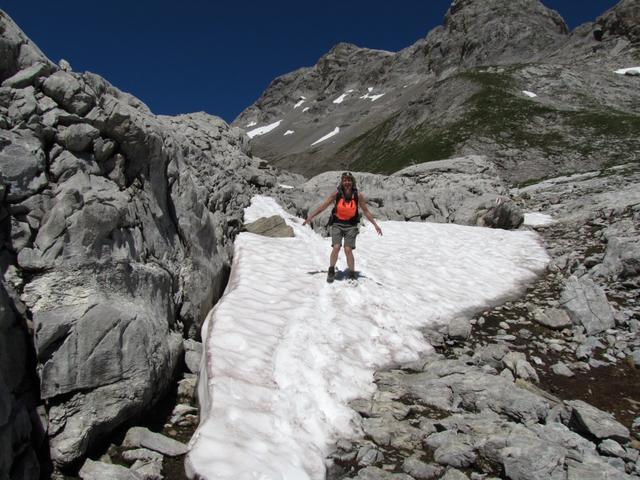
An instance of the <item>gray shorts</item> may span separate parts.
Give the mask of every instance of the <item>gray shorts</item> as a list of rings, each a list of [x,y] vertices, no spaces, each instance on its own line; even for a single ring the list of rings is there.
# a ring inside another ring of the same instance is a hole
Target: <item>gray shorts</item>
[[[342,239],[344,239],[344,246],[354,249],[356,248],[356,237],[359,232],[358,225],[347,225],[338,223],[334,223],[331,227],[330,231],[332,240],[332,246],[338,245],[342,245]]]

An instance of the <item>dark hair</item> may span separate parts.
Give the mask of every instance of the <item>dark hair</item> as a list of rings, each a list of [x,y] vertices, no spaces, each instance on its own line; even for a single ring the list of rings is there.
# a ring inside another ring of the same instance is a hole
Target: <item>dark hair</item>
[[[343,172],[340,179],[340,185],[342,185],[342,180],[345,178],[349,178],[352,182],[354,189],[356,185],[356,180],[353,174],[349,172]]]

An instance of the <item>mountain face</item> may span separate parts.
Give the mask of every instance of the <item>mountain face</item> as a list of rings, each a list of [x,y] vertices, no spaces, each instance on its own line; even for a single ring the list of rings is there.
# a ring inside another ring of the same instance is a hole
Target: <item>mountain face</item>
[[[306,175],[346,168],[368,172],[390,173],[413,164],[470,154],[488,154],[506,180],[515,183],[627,161],[640,144],[634,133],[640,130],[638,77],[613,73],[620,69],[640,65],[638,29],[640,1],[624,0],[593,22],[569,32],[560,15],[535,0],[499,1],[461,0],[452,2],[443,23],[410,47],[396,53],[361,48],[341,43],[321,58],[313,68],[303,68],[275,79],[254,105],[242,112],[232,125],[245,129],[252,138],[252,152],[278,166]]]

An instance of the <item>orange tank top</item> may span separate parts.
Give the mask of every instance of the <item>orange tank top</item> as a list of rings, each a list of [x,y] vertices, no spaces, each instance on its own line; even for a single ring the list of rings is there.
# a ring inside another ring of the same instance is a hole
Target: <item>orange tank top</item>
[[[338,202],[337,202],[335,215],[338,220],[347,221],[352,219],[356,216],[357,206],[355,199],[353,197],[350,201],[346,201],[344,198],[340,198]]]

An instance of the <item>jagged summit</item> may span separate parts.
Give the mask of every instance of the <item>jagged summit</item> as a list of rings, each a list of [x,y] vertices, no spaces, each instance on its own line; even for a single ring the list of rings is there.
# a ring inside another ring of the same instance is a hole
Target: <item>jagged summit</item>
[[[621,36],[625,37],[632,42],[640,42],[640,1],[636,0],[621,0],[618,4],[597,19],[598,28],[596,35],[602,38],[608,36]]]
[[[283,168],[308,175],[336,169],[349,168],[375,172],[391,172],[411,164],[469,154],[482,154],[494,156],[506,180],[520,182],[566,171],[583,170],[626,160],[625,153],[639,148],[632,131],[640,127],[636,106],[640,90],[635,80],[613,72],[640,64],[638,44],[638,0],[625,0],[590,23],[570,32],[561,16],[537,0],[497,1],[457,0],[452,3],[442,23],[417,42],[397,53],[372,50],[340,43],[313,65],[275,79],[255,104],[245,109],[233,123],[251,134],[253,153]],[[621,130],[610,127],[616,124],[623,125]]]
[[[5,79],[10,77],[19,71],[36,63],[40,63],[48,66],[52,68],[53,64],[44,54],[9,17],[4,11],[0,9],[0,78]]]

